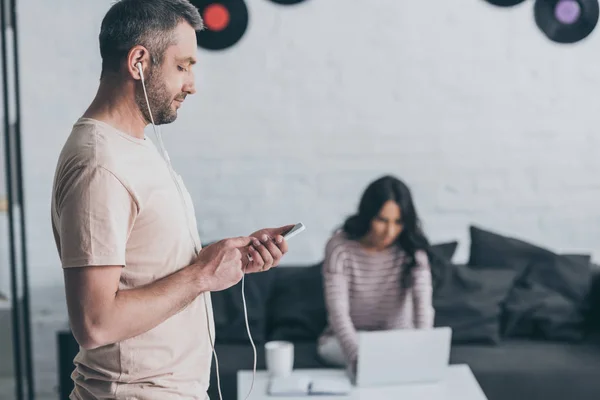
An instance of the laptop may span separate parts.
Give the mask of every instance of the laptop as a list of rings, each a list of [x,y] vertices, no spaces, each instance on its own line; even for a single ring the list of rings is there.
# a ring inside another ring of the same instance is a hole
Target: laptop
[[[429,329],[409,329],[367,332],[358,332],[359,344],[356,377],[352,377],[357,387],[372,387],[418,383],[434,383],[440,381],[444,378],[449,363],[452,332],[451,327],[437,327]]]

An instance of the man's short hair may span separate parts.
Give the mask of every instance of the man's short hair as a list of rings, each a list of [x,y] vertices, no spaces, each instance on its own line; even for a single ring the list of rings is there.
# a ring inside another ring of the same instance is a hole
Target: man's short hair
[[[158,65],[162,63],[166,49],[174,43],[173,31],[180,22],[185,21],[198,31],[203,29],[204,25],[198,9],[187,0],[119,0],[109,9],[102,22],[99,38],[100,50],[102,61],[102,77],[108,72],[118,72],[121,63],[133,46],[140,45],[146,47],[150,53],[152,65]]]

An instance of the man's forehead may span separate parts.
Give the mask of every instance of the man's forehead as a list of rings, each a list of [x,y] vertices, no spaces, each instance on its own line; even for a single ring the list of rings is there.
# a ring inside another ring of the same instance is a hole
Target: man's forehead
[[[167,50],[170,50],[178,62],[194,64],[197,62],[196,56],[197,48],[197,41],[195,32],[191,26],[181,23],[175,30],[175,40],[172,46]]]

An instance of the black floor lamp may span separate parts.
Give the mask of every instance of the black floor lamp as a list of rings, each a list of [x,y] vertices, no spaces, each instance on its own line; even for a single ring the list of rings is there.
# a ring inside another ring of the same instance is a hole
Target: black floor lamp
[[[4,120],[4,148],[9,230],[9,253],[11,282],[13,349],[17,400],[33,400],[35,395],[32,358],[28,270],[26,246],[26,234],[21,145],[21,120],[16,7],[16,0],[0,0],[1,6],[0,12],[2,33],[1,37]]]

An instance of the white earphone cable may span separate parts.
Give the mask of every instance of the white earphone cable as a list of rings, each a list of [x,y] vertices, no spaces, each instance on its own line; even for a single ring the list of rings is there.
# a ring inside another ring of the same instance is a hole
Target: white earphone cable
[[[157,139],[159,146],[163,156],[166,160],[171,168],[170,159],[167,153],[160,133],[158,130],[154,121],[145,84],[145,79],[143,73],[143,68],[141,67],[141,63],[138,63],[138,68],[140,72],[142,86],[149,114],[155,135]]]
[[[217,381],[217,386],[220,400],[223,400],[220,382],[219,367],[217,354],[215,348],[215,344],[213,340],[210,328],[209,312],[207,303],[208,303],[206,295],[206,291],[204,294],[204,300],[206,319],[207,319],[208,333],[212,351],[215,361],[215,365]]]
[[[253,340],[251,334],[249,326],[247,308],[245,296],[245,271],[242,277],[242,294],[244,313],[246,326],[249,339],[253,349],[254,360],[253,367],[253,376],[250,388],[245,400],[247,400],[252,392],[254,385],[256,373],[257,363],[257,351]]]
[[[155,135],[162,154],[170,169],[173,170],[168,154],[163,143],[162,138],[155,124],[152,113],[147,93],[144,79],[143,70],[140,62],[137,65],[140,72],[142,86],[149,114]],[[245,271],[242,277],[242,296],[244,312],[245,322],[249,339],[253,349],[254,358],[252,383],[249,391],[245,399],[246,400],[248,399],[253,389],[256,375],[257,355],[257,351],[250,331],[245,293]],[[217,354],[215,347],[215,343],[212,336],[209,315],[207,293],[203,293],[204,297],[205,312],[207,321],[208,333],[210,344],[215,361],[215,365],[219,398],[221,400],[223,400],[220,382],[219,366]],[[197,257],[199,252],[194,241],[195,253]],[[186,210],[186,217],[189,217]]]

